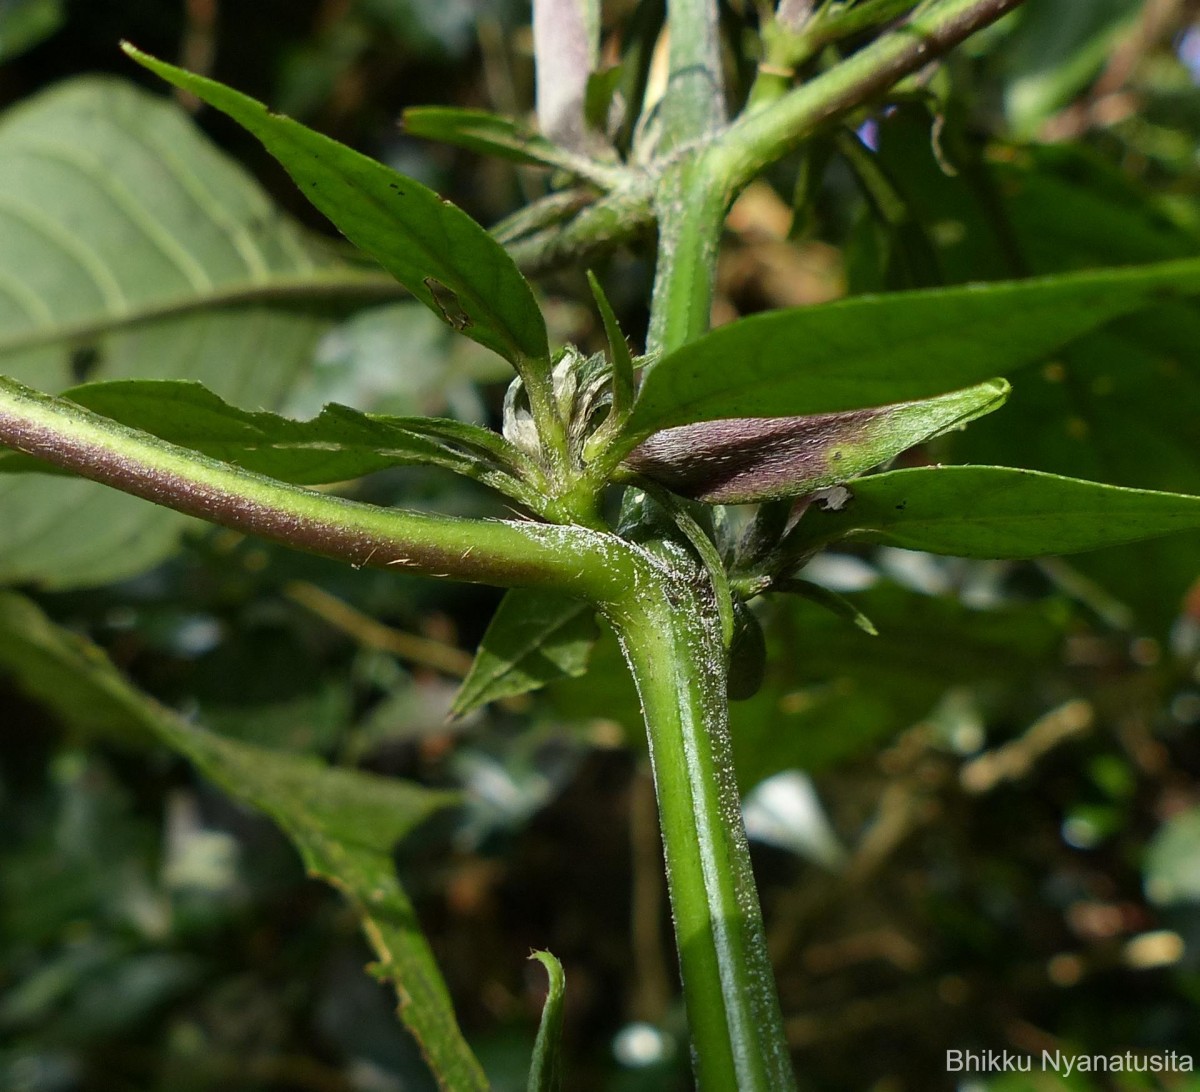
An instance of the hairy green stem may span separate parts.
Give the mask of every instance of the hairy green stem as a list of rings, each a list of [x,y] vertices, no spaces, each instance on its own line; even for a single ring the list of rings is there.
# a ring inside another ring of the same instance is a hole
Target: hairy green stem
[[[704,1091],[783,1092],[794,1085],[750,862],[729,749],[725,652],[719,620],[704,573],[681,558],[671,559],[640,582],[640,595],[610,615],[637,685],[646,717],[674,921],[698,1087]]]
[[[642,582],[649,591],[613,622],[639,690],[646,720],[697,1084],[703,1090],[786,1090],[794,1084],[749,856],[729,744],[727,717],[727,653],[715,585],[703,567],[679,559],[677,545],[661,540],[650,547],[668,561],[655,580]],[[724,118],[716,42],[717,6],[712,0],[670,0],[671,72],[667,147],[673,149],[655,192],[658,252],[647,349],[665,354],[701,336],[709,327],[718,245],[730,192],[709,159],[709,137]]]
[[[873,100],[907,76],[919,70],[974,33],[1018,7],[1024,0],[943,0],[899,28],[888,32],[837,66],[752,113],[745,114],[717,136],[709,149],[713,177],[721,179],[726,196],[732,198],[758,173],[824,125]],[[652,171],[642,176],[632,175],[620,188],[601,197],[563,227],[545,230],[508,246],[523,271],[537,275],[579,260],[585,263],[598,254],[650,232],[656,222],[655,190],[663,180]]]
[[[687,152],[665,170],[655,205],[659,224],[658,251],[647,351],[665,354],[704,334],[709,327],[716,264],[720,235],[729,198],[719,176],[709,168],[707,154],[702,151]]]
[[[660,153],[669,152],[678,147],[703,138],[716,131],[727,119],[720,56],[718,12],[716,5],[707,0],[668,0],[667,13],[669,32],[669,81],[662,107],[663,130],[659,145]]]
[[[277,481],[201,455],[101,417],[66,400],[39,393],[0,376],[0,443],[79,475],[215,523],[362,566],[390,567],[403,572],[500,585],[556,587],[599,604],[621,598],[635,576],[634,550],[611,535],[583,528],[496,520],[470,520],[405,511],[360,503]]]
[[[906,75],[926,65],[977,31],[1018,7],[1024,0],[942,0],[828,71],[758,111],[744,115],[723,136],[714,150],[716,168],[734,193],[770,164],[781,158],[822,125],[882,93]]]

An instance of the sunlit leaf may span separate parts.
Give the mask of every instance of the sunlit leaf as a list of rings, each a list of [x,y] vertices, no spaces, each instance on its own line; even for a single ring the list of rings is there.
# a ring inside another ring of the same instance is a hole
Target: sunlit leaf
[[[929,397],[1020,368],[1110,320],[1166,300],[1200,292],[1200,261],[1189,260],[1136,268],[859,297],[807,308],[765,313],[726,325],[666,356],[648,372],[624,434],[632,443],[658,430],[691,422],[740,417],[772,417],[835,412]]]

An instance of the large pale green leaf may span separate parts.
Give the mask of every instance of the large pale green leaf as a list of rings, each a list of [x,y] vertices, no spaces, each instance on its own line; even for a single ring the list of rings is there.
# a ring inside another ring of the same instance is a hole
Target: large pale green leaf
[[[666,427],[719,418],[786,416],[840,411],[928,397],[1019,369],[1110,320],[1166,300],[1200,292],[1200,261],[1187,261],[1017,281],[858,297],[820,306],[767,313],[729,324],[668,355],[649,371],[624,434],[630,443]]]
[[[169,65],[126,45],[129,55],[167,81],[190,92],[234,119],[255,135],[286,168],[303,192],[352,242],[374,258],[420,300],[458,330],[508,359],[527,380],[548,381],[549,351],[545,324],[531,289],[505,250],[474,220],[427,187],[287,117],[270,112],[263,104],[220,84]]]
[[[52,89],[5,113],[0,124],[0,372],[52,392],[85,379],[142,376],[200,379],[224,397],[257,406],[276,405],[309,361],[317,338],[346,306],[395,294],[388,277],[343,265],[279,212],[250,177],[213,147],[175,105],[112,79],[80,79]],[[0,484],[0,581],[38,581],[55,586],[101,582],[136,572],[172,551],[186,518],[84,482],[10,480]]]
[[[398,465],[435,465],[489,485],[536,511],[541,507],[542,494],[521,477],[522,471],[536,473],[525,456],[495,432],[473,425],[446,419],[366,414],[338,404],[329,405],[313,420],[297,421],[273,413],[244,411],[228,404],[200,384],[175,380],[120,380],[84,385],[64,392],[65,397],[103,416],[205,454],[281,480],[302,484],[336,483]],[[0,453],[0,472],[53,470],[39,460],[16,452]]]
[[[455,698],[452,711],[456,715],[462,715],[489,702],[535,690],[557,679],[582,675],[586,671],[591,649],[599,633],[593,609],[586,604],[556,592],[537,589],[512,589],[506,593],[484,636],[469,674]]]
[[[949,466],[898,470],[858,480],[847,487],[851,496],[836,510],[817,507],[805,514],[795,533],[803,542],[826,542],[846,535],[905,548],[964,557],[1017,559],[1087,551],[1200,527],[1200,496],[1117,487],[1033,471],[1001,467]]]
[[[395,986],[400,999],[400,1015],[420,1044],[443,1087],[456,1090],[487,1088],[485,1077],[459,1031],[446,988],[418,924],[413,907],[398,882],[392,854],[396,845],[432,814],[454,803],[456,797],[357,771],[330,768],[313,758],[273,751],[222,738],[189,723],[134,689],[95,645],[55,625],[30,600],[12,593],[0,593],[0,665],[29,693],[55,711],[66,724],[78,730],[139,734],[178,750],[231,796],[269,815],[284,830],[300,852],[311,874],[337,888],[353,905],[378,960],[377,973]]]

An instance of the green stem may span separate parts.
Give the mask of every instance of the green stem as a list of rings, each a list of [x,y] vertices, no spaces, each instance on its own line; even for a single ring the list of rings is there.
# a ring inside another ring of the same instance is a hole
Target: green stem
[[[1018,7],[1023,0],[942,0],[836,66],[755,113],[744,114],[723,136],[714,151],[720,175],[734,193],[769,165],[795,148],[803,139],[835,117],[882,94],[898,80],[935,59],[978,30]]]
[[[719,175],[709,167],[707,152],[688,152],[666,168],[661,179],[656,207],[659,224],[658,253],[647,346],[649,352],[667,353],[704,334],[709,328],[717,255],[728,197]]]
[[[637,684],[646,717],[674,919],[698,1087],[703,1090],[781,1092],[795,1086],[767,951],[729,751],[725,655],[720,625],[706,580],[696,571],[682,571],[676,559],[641,577],[640,596],[609,615]]]
[[[701,139],[716,131],[726,121],[726,112],[719,39],[719,21],[717,5],[709,0],[668,0],[667,13],[669,32],[669,81],[662,105],[663,132],[659,145],[660,154]]]
[[[901,79],[922,68],[975,32],[1019,6],[1022,0],[944,0],[903,26],[886,34],[837,66],[757,110],[743,115],[720,134],[711,149],[713,177],[721,179],[725,193],[731,197],[762,170],[826,124],[880,96]],[[561,228],[552,228],[510,244],[508,248],[525,273],[540,274],[579,260],[586,264],[596,255],[649,232],[655,222],[654,188],[663,180],[652,171],[644,175],[632,174],[620,188],[602,197]]]
[[[493,520],[470,520],[412,512],[360,503],[280,482],[200,455],[97,415],[65,400],[37,392],[0,376],[0,443],[91,479],[191,515],[302,549],[362,565],[391,567],[403,572],[508,586],[555,587],[597,603],[622,597],[635,576],[634,551],[612,536],[583,528]]]

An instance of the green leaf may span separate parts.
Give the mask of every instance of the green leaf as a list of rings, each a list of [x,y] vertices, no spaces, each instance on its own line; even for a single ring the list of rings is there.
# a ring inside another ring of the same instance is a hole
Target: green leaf
[[[629,453],[624,465],[682,495],[709,503],[742,504],[799,496],[845,482],[915,446],[966,424],[1001,407],[1009,394],[1009,384],[1003,380],[994,380],[960,391],[925,400],[833,414],[793,417],[735,418],[677,426],[654,434]]]
[[[63,0],[8,0],[0,6],[0,64],[32,48],[56,32],[65,23],[66,15]]]
[[[59,85],[7,111],[0,123],[0,371],[40,389],[56,391],[85,379],[184,375],[204,382],[222,395],[260,406],[276,406],[311,360],[316,340],[346,308],[397,294],[389,277],[344,265],[283,216],[246,172],[216,150],[177,106],[117,80],[86,78]],[[13,479],[0,483],[0,580],[63,586],[105,582],[135,573],[171,554],[190,519],[84,482]]]
[[[523,164],[548,166],[579,174],[586,161],[566,151],[519,122],[480,110],[445,107],[425,106],[406,109],[403,115],[403,126],[407,134],[465,148],[478,153],[493,155]]]
[[[988,609],[968,608],[952,596],[928,596],[882,581],[869,590],[845,597],[853,609],[871,618],[879,631],[876,637],[830,613],[825,605],[790,597],[772,597],[764,614],[770,651],[767,682],[758,696],[730,707],[731,731],[739,782],[746,790],[767,776],[792,767],[816,773],[863,754],[917,722],[928,720],[938,703],[979,694],[991,715],[1001,721],[1032,722],[1045,711],[1043,677],[1051,677],[1061,660],[1057,650],[1071,622],[1061,603],[1022,604]]]
[[[813,545],[848,536],[915,550],[973,558],[1016,559],[1087,551],[1200,527],[1200,496],[1124,488],[1027,470],[997,467],[951,466],[899,470],[864,478],[849,485],[850,499],[838,510],[809,509],[793,534]]]
[[[981,381],[1035,362],[1062,345],[1116,317],[1168,300],[1200,292],[1200,261],[1188,260],[1143,267],[853,298],[819,306],[763,314],[726,325],[666,356],[648,372],[625,432],[627,447],[659,430],[686,423],[724,418],[784,416],[833,412],[924,398]]]
[[[125,380],[84,385],[64,392],[64,397],[108,418],[210,456],[281,480],[301,484],[341,482],[396,465],[435,465],[489,485],[537,512],[544,494],[521,478],[521,473],[538,473],[526,456],[499,435],[481,427],[446,419],[367,414],[336,404],[326,406],[317,418],[301,422],[270,413],[245,411],[229,405],[200,384],[175,380]],[[39,460],[14,452],[0,453],[0,472],[53,470]]]
[[[185,755],[204,774],[234,798],[269,815],[294,842],[311,874],[337,888],[352,903],[377,958],[376,974],[395,985],[400,1001],[400,1016],[426,1052],[426,1058],[445,1088],[486,1089],[483,1073],[459,1032],[447,991],[410,902],[398,882],[392,855],[396,845],[431,815],[457,802],[456,796],[357,771],[331,768],[312,758],[273,751],[221,738],[189,723],[134,689],[95,645],[53,624],[31,601],[11,593],[0,593],[0,662],[30,694],[55,711],[67,725],[87,731],[119,726],[122,732],[152,738]]]
[[[612,405],[610,413],[614,423],[619,424],[623,422],[629,411],[633,398],[634,373],[632,356],[615,314],[599,281],[592,271],[588,270],[587,275],[590,288],[600,313],[609,347],[609,353],[612,372]]]
[[[1069,103],[1097,77],[1112,57],[1118,38],[1124,33],[1133,33],[1143,13],[1143,5],[1135,0],[1091,0],[1083,4],[1047,5],[1032,4],[1023,8],[1004,53],[1008,78],[1005,93],[1005,108],[1013,128],[1020,135],[1033,136],[1049,117]]]
[[[126,54],[167,81],[190,92],[246,127],[283,165],[308,199],[352,242],[373,257],[409,291],[453,327],[508,359],[529,384],[549,384],[549,352],[545,325],[531,288],[505,250],[465,213],[419,183],[287,117],[271,113],[263,104],[220,84],[169,65],[125,44]]]
[[[609,123],[614,99],[625,77],[623,66],[617,65],[590,74],[586,86],[584,102],[584,115],[588,127],[600,134],[606,134],[610,127]]]
[[[534,951],[529,958],[539,960],[546,970],[549,980],[549,987],[535,1043],[527,1087],[529,1092],[558,1092],[562,1087],[562,1066],[561,1043],[564,1011],[565,977],[561,964],[551,953],[544,951]]]
[[[512,589],[506,593],[483,638],[474,663],[453,703],[452,715],[461,716],[489,702],[538,689],[557,678],[581,676],[586,670],[591,649],[599,633],[593,610],[588,605],[555,592],[536,589]]]
[[[879,632],[872,620],[857,607],[854,603],[843,595],[822,585],[804,579],[785,579],[772,584],[769,590],[799,596],[826,609],[836,616],[850,623],[870,636],[878,636]]]
[[[932,153],[931,118],[910,108],[892,114],[880,124],[881,157],[939,248],[938,260],[951,280],[1005,276],[1016,264],[1040,275],[1081,268],[1134,265],[1187,257],[1200,252],[1200,239],[1139,183],[1104,163],[1090,148],[1065,144],[1023,147],[1010,160],[978,162],[961,138],[951,146],[963,167],[954,178],[944,174]],[[956,462],[1022,466],[1119,485],[1188,492],[1200,478],[1200,375],[1189,364],[1200,334],[1200,311],[1192,301],[1170,303],[1123,318],[1062,348],[1045,366],[1022,373],[1003,418],[986,419],[955,440],[949,449]],[[1138,624],[1165,633],[1180,610],[1181,596],[1195,577],[1200,534],[1192,533],[1100,552],[1071,562],[1136,610]],[[952,126],[941,133],[943,142],[955,139]]]

